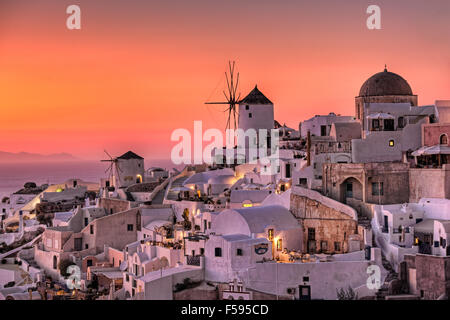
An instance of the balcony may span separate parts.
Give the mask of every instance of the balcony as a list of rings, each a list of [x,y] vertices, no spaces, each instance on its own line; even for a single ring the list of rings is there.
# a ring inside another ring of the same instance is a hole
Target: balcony
[[[186,256],[186,261],[187,265],[196,266],[200,266],[201,264],[201,256]]]

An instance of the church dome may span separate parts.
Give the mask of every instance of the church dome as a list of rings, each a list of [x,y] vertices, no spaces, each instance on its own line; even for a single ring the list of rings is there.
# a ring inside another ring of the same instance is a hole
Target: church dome
[[[406,80],[397,74],[390,72],[385,68],[383,72],[379,72],[368,79],[362,86],[360,90],[359,96],[379,96],[402,95],[413,95],[412,90],[410,86]]]

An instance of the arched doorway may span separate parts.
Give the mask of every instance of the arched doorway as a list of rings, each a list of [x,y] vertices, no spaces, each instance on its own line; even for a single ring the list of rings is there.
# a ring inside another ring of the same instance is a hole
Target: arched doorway
[[[442,145],[446,145],[450,144],[448,142],[448,138],[446,134],[442,134],[440,137],[440,144]]]
[[[347,203],[347,199],[352,198],[350,199],[362,200],[363,198],[363,190],[362,185],[360,181],[353,177],[349,177],[342,182],[340,186],[341,202],[346,203]]]

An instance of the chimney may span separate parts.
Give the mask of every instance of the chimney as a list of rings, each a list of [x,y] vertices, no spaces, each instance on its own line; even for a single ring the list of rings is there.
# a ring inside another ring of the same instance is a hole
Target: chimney
[[[311,137],[310,130],[308,130],[307,135],[307,166],[310,166],[311,164]]]
[[[22,235],[23,235],[24,224],[23,217],[23,213],[21,209],[19,212],[19,234]]]

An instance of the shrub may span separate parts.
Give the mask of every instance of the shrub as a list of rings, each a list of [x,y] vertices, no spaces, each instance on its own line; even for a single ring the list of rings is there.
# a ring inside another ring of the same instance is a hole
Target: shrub
[[[351,287],[349,286],[347,290],[345,290],[342,288],[339,290],[337,290],[337,294],[338,300],[356,300],[358,299],[357,295]]]

